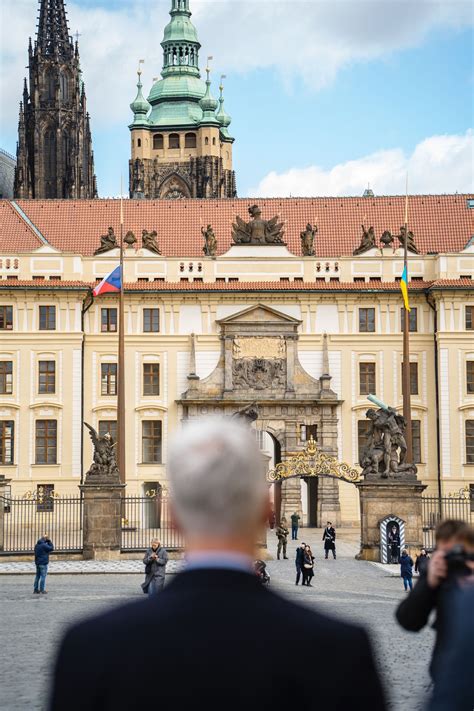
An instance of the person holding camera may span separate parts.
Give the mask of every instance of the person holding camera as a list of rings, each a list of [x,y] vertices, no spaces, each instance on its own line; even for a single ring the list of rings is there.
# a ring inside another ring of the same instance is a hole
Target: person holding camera
[[[427,624],[432,611],[436,611],[436,619],[433,626],[436,631],[436,639],[430,666],[430,672],[435,684],[442,668],[446,644],[450,628],[450,615],[452,607],[452,600],[455,592],[464,587],[468,578],[474,573],[474,529],[465,522],[454,520],[445,520],[439,524],[436,530],[436,549],[417,584],[407,597],[399,606],[396,612],[396,617],[400,625],[406,630],[416,632],[420,630]]]
[[[37,542],[34,549],[34,553],[36,570],[36,574],[34,582],[34,594],[47,594],[45,586],[49,562],[49,555],[54,550],[54,546],[47,534],[44,534]]]
[[[141,587],[144,593],[151,596],[156,594],[163,590],[165,581],[166,567],[169,557],[167,552],[158,539],[151,540],[151,546],[146,552],[143,561],[145,565],[145,580]]]

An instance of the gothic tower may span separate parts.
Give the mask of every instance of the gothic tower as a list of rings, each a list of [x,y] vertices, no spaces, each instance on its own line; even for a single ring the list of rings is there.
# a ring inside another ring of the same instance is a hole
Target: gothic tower
[[[236,196],[235,174],[232,168],[232,145],[234,141],[227,130],[232,118],[224,110],[223,86],[221,81],[219,102],[212,97],[209,65],[206,70],[208,80],[202,81],[199,69],[199,43],[196,30],[190,19],[189,0],[172,0],[171,20],[164,30],[162,78],[155,81],[147,100],[142,93],[141,68],[138,72],[138,94],[130,106],[134,116],[131,126],[130,198],[222,198]]]
[[[25,77],[19,120],[19,133],[14,192],[16,198],[42,199],[47,198],[93,198],[97,196],[89,116],[86,109],[86,99],[79,59],[78,46],[69,35],[64,0],[40,0],[37,38],[33,48],[30,37],[29,46],[29,91]]]

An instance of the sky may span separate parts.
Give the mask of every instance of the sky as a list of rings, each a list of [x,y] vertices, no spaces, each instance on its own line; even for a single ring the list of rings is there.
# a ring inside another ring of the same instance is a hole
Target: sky
[[[208,55],[213,55],[213,91],[217,97],[220,74],[225,74],[225,105],[233,120],[229,130],[235,138],[234,156],[238,193],[241,197],[360,195],[369,183],[376,195],[404,193],[407,174],[410,193],[468,192],[474,190],[474,120],[473,3],[463,0],[189,0],[201,44],[200,65],[203,70]],[[147,93],[162,67],[161,41],[172,0],[66,0],[71,35],[79,31],[79,47],[91,121],[99,195],[103,197],[120,194],[120,175],[128,183],[130,105],[136,94],[136,69],[139,58],[145,60],[142,79]],[[27,60],[28,37],[35,34],[37,0],[0,0],[0,147],[14,154],[16,150],[18,111]]]

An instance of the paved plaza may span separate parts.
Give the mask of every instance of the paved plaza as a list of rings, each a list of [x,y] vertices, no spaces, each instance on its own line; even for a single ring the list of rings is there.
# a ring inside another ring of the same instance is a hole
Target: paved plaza
[[[358,537],[358,531],[343,532],[338,541],[338,559],[325,561],[323,557],[321,531],[301,531],[303,539],[311,543],[317,558],[313,588],[296,587],[294,583],[294,542],[288,542],[289,560],[271,560],[268,564],[272,587],[293,600],[341,618],[361,623],[369,628],[391,700],[391,711],[417,711],[423,709],[429,687],[428,665],[433,641],[433,632],[429,629],[415,635],[400,630],[394,619],[394,609],[404,594],[401,579],[389,575],[386,569],[354,559]],[[2,711],[41,709],[46,708],[47,686],[53,667],[56,645],[63,631],[69,624],[86,616],[142,596],[140,585],[143,576],[139,573],[99,572],[95,574],[52,574],[48,580],[49,593],[45,596],[32,596],[33,575],[18,574],[2,575],[0,581],[0,603],[2,626],[2,642],[0,650],[0,666],[2,673],[0,707]],[[276,554],[276,536],[269,531],[269,553]],[[351,665],[345,649],[341,649],[338,664]],[[318,669],[311,669],[311,659],[301,659],[317,679]],[[143,567],[132,561],[138,571]],[[52,562],[51,569],[61,564]]]

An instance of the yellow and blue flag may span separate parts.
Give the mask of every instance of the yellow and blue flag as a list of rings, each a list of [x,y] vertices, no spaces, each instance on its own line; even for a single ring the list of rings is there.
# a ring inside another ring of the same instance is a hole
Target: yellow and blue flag
[[[400,286],[402,293],[404,301],[405,308],[409,313],[410,309],[408,295],[408,283],[407,270],[407,266],[405,265],[400,282]]]

